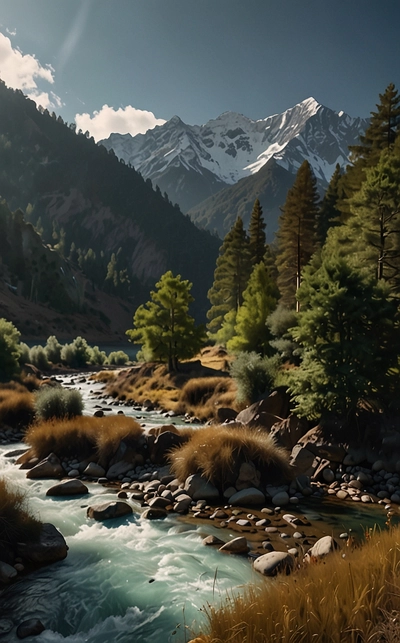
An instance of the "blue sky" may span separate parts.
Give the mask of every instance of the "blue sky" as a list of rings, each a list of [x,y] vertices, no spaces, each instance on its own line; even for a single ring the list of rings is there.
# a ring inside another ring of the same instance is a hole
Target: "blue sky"
[[[201,124],[225,111],[236,111],[255,119],[281,112],[310,96],[334,110],[344,110],[352,116],[368,116],[388,84],[393,81],[400,90],[400,0],[0,0],[0,75],[9,86],[18,87],[69,122],[76,121],[83,130],[87,129],[98,139],[114,131],[138,133],[177,114],[188,124]]]

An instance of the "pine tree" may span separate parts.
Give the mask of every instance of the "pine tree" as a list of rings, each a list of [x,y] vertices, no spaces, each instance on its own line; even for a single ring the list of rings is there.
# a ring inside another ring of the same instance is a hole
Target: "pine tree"
[[[340,165],[336,163],[336,167],[324,196],[320,204],[317,220],[317,238],[321,246],[324,244],[329,228],[339,224],[341,213],[339,209],[339,202],[343,195],[342,185],[341,180],[342,174]]]
[[[370,124],[364,135],[360,135],[360,145],[349,146],[351,165],[347,169],[342,182],[344,194],[340,205],[343,215],[341,219],[345,221],[349,214],[348,200],[359,190],[365,178],[365,169],[376,165],[382,151],[390,149],[393,145],[399,132],[400,116],[400,97],[393,83],[390,83],[384,93],[379,95],[380,101],[376,106],[378,111],[371,111]]]
[[[280,220],[280,225],[278,233],[278,249],[277,258],[278,278],[277,283],[281,296],[281,303],[290,308],[296,307],[296,292],[301,282],[301,272],[307,264],[316,248],[317,241],[316,236],[316,223],[318,215],[318,196],[315,177],[308,161],[304,161],[298,171],[293,187],[289,190]]]
[[[266,249],[266,239],[265,230],[266,226],[264,221],[262,208],[259,200],[256,198],[251,214],[249,226],[249,246],[251,263],[253,267],[263,260]]]
[[[147,360],[158,360],[168,363],[169,370],[173,371],[178,369],[179,360],[191,358],[199,351],[205,339],[205,332],[202,326],[196,327],[194,320],[188,313],[189,304],[194,300],[190,293],[192,285],[188,280],[182,280],[180,275],[174,277],[173,272],[169,271],[164,274],[156,285],[157,290],[150,293],[151,300],[145,304],[138,307],[133,318],[134,328],[126,331],[126,333],[132,342],[142,345],[142,356]]]
[[[366,170],[366,178],[360,189],[350,201],[350,207],[353,217],[347,222],[348,236],[353,242],[353,253],[359,263],[369,268],[371,276],[389,283],[393,295],[400,296],[400,137],[392,150],[383,150],[377,165]]]
[[[272,338],[271,332],[266,325],[266,319],[272,313],[276,306],[279,294],[275,284],[268,273],[264,263],[260,261],[253,269],[246,289],[243,294],[243,303],[237,312],[234,330],[234,335],[227,343],[228,350],[233,352],[252,351],[265,355],[271,353],[271,347],[269,343]]]
[[[242,220],[239,216],[234,225],[225,237],[221,247],[214,276],[214,283],[208,293],[208,298],[212,306],[206,315],[209,320],[208,328],[212,337],[216,340],[216,333],[221,329],[225,315],[231,311],[237,311],[243,302],[243,292],[247,285],[251,269],[249,246],[248,238],[244,229]]]
[[[365,166],[372,166],[378,161],[381,151],[385,149],[389,149],[394,143],[398,133],[398,129],[400,122],[400,97],[393,83],[389,84],[384,93],[379,95],[380,103],[376,105],[377,111],[372,111],[371,114],[370,124],[364,135],[360,135],[360,144],[349,148],[352,156],[353,163],[362,160]]]
[[[298,293],[302,306],[297,326],[291,330],[293,338],[302,347],[302,361],[300,367],[289,374],[289,387],[297,404],[296,413],[314,420],[328,411],[343,416],[356,411],[360,400],[371,399],[381,404],[388,402],[398,389],[399,379],[397,368],[400,351],[400,337],[397,320],[397,304],[388,298],[386,288],[350,265],[345,259],[328,256],[323,258],[321,266],[316,272],[311,265],[304,272],[303,281]]]

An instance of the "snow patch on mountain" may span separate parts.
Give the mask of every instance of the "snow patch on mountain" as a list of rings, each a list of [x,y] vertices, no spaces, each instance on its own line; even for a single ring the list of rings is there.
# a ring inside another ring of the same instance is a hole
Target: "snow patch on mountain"
[[[342,111],[336,112],[319,104],[314,98],[309,98],[280,114],[276,114],[259,120],[252,120],[241,114],[226,112],[202,125],[187,125],[177,116],[147,132],[133,137],[129,135],[111,134],[109,138],[100,142],[107,148],[113,148],[117,156],[135,167],[145,179],[149,178],[155,183],[164,181],[168,188],[168,194],[179,202],[179,191],[185,191],[185,180],[176,185],[179,172],[189,173],[193,177],[198,176],[204,183],[211,178],[215,186],[233,185],[243,178],[255,174],[273,157],[279,165],[294,174],[305,159],[309,161],[319,181],[323,186],[329,182],[336,164],[345,165],[348,161],[348,146],[356,144],[360,134],[365,131],[368,120],[350,117]],[[174,178],[167,182],[168,172]]]

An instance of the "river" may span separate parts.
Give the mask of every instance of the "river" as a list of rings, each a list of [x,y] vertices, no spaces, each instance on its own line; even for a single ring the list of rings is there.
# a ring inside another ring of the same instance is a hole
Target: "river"
[[[86,517],[86,507],[101,500],[114,500],[116,496],[103,486],[93,483],[89,484],[90,497],[76,498],[50,498],[45,495],[54,480],[28,480],[25,475],[5,454],[24,445],[0,446],[0,468],[4,476],[26,492],[31,510],[44,522],[52,522],[66,538],[70,552],[65,560],[42,569],[10,586],[1,595],[1,615],[18,623],[29,618],[40,618],[47,629],[33,640],[39,643],[57,643],[63,641],[70,643],[180,643],[190,640],[203,619],[202,606],[220,601],[227,593],[259,578],[246,558],[225,555],[202,544],[203,537],[213,533],[226,540],[239,535],[234,532],[190,524],[171,514],[164,520],[153,521],[142,519],[139,505],[132,504],[135,512],[131,516],[100,524]],[[348,528],[350,517],[354,525],[370,526],[376,522],[378,507],[361,507],[352,503],[345,510],[342,505],[330,506],[330,514],[324,517],[339,530]],[[85,402],[85,412],[91,414],[99,405],[107,412],[117,410],[112,401],[100,399],[102,384],[85,381],[82,375],[60,377],[65,386],[80,388]],[[156,413],[139,412],[130,407],[123,407],[124,412],[149,425],[172,421]],[[302,509],[313,520],[322,519],[321,504],[308,499],[308,507]],[[19,640],[13,634],[3,639],[12,643]],[[380,522],[385,516],[380,509]]]

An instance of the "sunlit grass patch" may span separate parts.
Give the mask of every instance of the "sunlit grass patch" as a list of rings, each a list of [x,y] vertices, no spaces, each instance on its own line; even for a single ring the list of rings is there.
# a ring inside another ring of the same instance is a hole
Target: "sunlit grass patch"
[[[25,436],[25,441],[31,448],[30,454],[42,459],[53,452],[60,457],[66,457],[78,455],[83,459],[92,456],[99,460],[106,461],[116,450],[123,439],[134,445],[143,434],[143,430],[135,419],[120,415],[112,415],[103,417],[78,416],[74,418],[39,422],[31,426]]]
[[[241,594],[231,595],[219,605],[209,605],[204,609],[208,622],[200,638],[205,643],[265,643],[269,642],[302,643],[393,643],[398,639],[382,638],[382,629],[387,633],[400,630],[387,620],[400,609],[400,532],[398,528],[386,532],[376,532],[361,548],[350,551],[333,553],[318,563],[303,566],[293,575],[265,581],[261,578],[258,584],[247,586]]]
[[[27,390],[24,386],[15,383],[11,383],[10,388],[6,385],[2,385],[0,389],[0,425],[6,425],[15,428],[25,428],[31,423],[34,417],[34,397],[32,393]]]
[[[223,487],[233,483],[238,474],[240,463],[251,461],[260,472],[263,480],[276,483],[280,480],[288,480],[291,475],[288,454],[284,449],[278,447],[271,436],[264,431],[246,427],[212,426],[194,431],[189,440],[180,447],[171,452],[170,460],[173,473],[182,482],[191,474],[200,473],[218,487]]]

